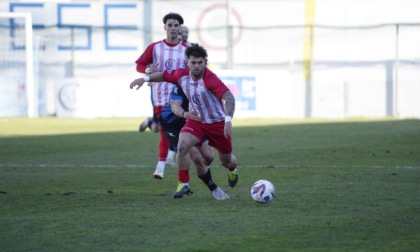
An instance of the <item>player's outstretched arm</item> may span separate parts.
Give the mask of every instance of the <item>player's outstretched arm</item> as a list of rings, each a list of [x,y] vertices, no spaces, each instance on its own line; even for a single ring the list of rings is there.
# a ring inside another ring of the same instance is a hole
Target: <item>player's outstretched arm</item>
[[[158,73],[154,73],[148,76],[145,76],[134,80],[130,85],[130,89],[132,89],[136,87],[136,91],[137,90],[142,87],[145,82],[159,82],[163,81],[163,72],[156,72]]]
[[[137,79],[136,79],[133,81],[132,82],[130,85],[130,89],[133,89],[135,86],[137,91],[140,87],[142,87],[145,82],[144,78],[139,78]]]

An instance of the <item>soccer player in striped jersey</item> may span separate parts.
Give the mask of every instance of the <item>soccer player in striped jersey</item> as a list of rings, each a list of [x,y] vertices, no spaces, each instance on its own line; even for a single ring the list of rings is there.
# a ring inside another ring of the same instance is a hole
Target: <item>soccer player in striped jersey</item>
[[[183,180],[183,171],[188,172],[188,153],[192,147],[201,143],[205,138],[209,140],[209,145],[216,149],[222,165],[228,169],[228,182],[229,186],[234,187],[238,180],[237,162],[235,157],[232,152],[232,119],[235,109],[235,98],[226,85],[212,72],[206,67],[207,61],[207,53],[205,49],[197,44],[192,44],[186,51],[186,55],[188,59],[188,69],[165,70],[148,76],[136,79],[129,85],[132,90],[135,87],[140,88],[145,82],[154,81],[165,81],[173,83],[181,87],[190,102],[189,111],[183,111],[180,116],[184,117],[188,112],[188,118],[185,125],[181,131],[178,146],[177,160],[179,173],[179,181]],[[189,185],[182,185],[182,181],[176,191],[181,193],[190,190]]]
[[[166,39],[150,44],[143,53],[136,61],[136,70],[141,73],[151,74],[165,70],[173,70],[179,68],[187,68],[186,62],[187,63],[185,55],[186,45],[181,42],[178,37],[181,27],[184,22],[182,16],[176,13],[169,13],[163,17],[164,28],[167,36]],[[169,94],[174,84],[164,81],[152,82],[152,88],[154,112],[158,118],[161,116],[161,110],[169,103]],[[162,129],[159,129],[160,135],[158,158],[158,162],[153,177],[157,179],[162,179],[164,176],[165,164],[170,144]]]
[[[171,143],[171,148],[177,150],[177,146],[179,141],[179,136],[189,114],[188,114],[183,111],[188,111],[189,107],[189,101],[180,87],[175,86],[172,91],[169,98],[170,101],[167,107],[163,108],[159,121],[162,128]],[[214,158],[214,149],[208,145],[208,141],[206,140],[199,145],[197,145],[192,147],[189,152],[190,158],[194,163],[197,176],[203,181],[212,193],[213,197],[218,200],[226,200],[230,197],[221,190],[213,180],[210,171],[210,165]],[[180,181],[179,186],[183,188],[187,185],[188,189],[185,191],[176,191],[173,195],[174,198],[182,198],[184,194],[189,194],[193,192],[189,188],[189,173],[182,170],[177,170],[180,172],[179,177]],[[191,114],[191,119],[201,120],[195,114]],[[182,113],[185,115],[182,117]]]

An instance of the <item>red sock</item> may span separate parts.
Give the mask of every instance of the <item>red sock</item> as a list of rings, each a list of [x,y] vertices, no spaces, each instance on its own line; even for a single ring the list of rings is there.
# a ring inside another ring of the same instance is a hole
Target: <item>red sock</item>
[[[178,170],[178,176],[179,182],[184,183],[188,183],[189,181],[189,170]]]
[[[158,161],[165,161],[167,156],[169,147],[170,147],[170,143],[165,134],[161,128],[161,126],[159,129],[160,133],[159,150],[158,157]]]

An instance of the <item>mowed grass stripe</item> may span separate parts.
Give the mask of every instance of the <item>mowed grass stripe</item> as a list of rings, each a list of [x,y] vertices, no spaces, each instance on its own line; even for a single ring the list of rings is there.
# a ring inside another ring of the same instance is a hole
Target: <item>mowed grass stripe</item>
[[[234,151],[240,165],[238,185],[234,188],[228,188],[226,169],[222,168],[216,158],[211,167],[214,181],[232,198],[228,201],[216,201],[191,169],[190,185],[194,192],[191,196],[176,200],[171,197],[177,185],[177,168],[167,167],[163,180],[152,179],[152,175],[157,159],[158,135],[150,132],[138,133],[137,128],[142,119],[64,119],[50,118],[28,119],[0,119],[0,165],[0,202],[0,251],[416,251],[420,246],[420,183],[420,124],[418,120],[364,119],[338,120],[334,121],[322,120],[234,119]],[[260,179],[267,179],[275,185],[277,195],[270,204],[258,204],[251,199],[250,190],[252,183]]]
[[[97,168],[122,168],[120,167],[129,168],[150,168],[150,165],[142,164],[128,164],[122,165],[100,164],[81,164],[77,165],[67,164],[0,164],[0,167],[50,167],[61,168],[59,167],[68,168],[74,167]],[[388,169],[419,169],[420,166],[406,166],[402,165],[392,166],[380,166],[376,165],[370,166],[360,166],[338,165],[325,165],[311,166],[309,165],[304,167],[313,168],[332,168],[330,169],[339,168],[358,168],[381,169],[385,168]],[[240,168],[278,168],[282,169],[293,168],[299,167],[292,165],[266,165],[262,164],[260,165],[240,165]],[[223,166],[217,165],[213,165],[210,167],[221,167]],[[168,169],[171,169],[170,166],[167,166]]]

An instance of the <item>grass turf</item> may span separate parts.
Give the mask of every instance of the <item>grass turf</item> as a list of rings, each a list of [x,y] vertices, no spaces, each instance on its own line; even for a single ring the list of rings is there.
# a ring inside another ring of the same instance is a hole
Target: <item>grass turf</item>
[[[40,119],[2,118],[0,124],[0,251],[416,251],[420,246],[420,123],[416,120],[360,120],[332,121],[321,120],[299,121],[264,119],[234,119],[234,152],[239,162],[240,180],[234,189],[228,188],[226,171],[216,159],[212,165],[212,173],[216,183],[231,196],[231,200],[222,202],[214,200],[206,187],[191,173],[191,185],[194,195],[175,200],[171,195],[176,188],[177,178],[176,168],[167,167],[164,180],[159,181],[152,178],[157,156],[158,135],[148,131],[141,134],[135,131],[141,120],[127,119],[99,119],[93,120],[44,118]],[[254,203],[250,196],[251,183],[260,179],[269,179],[276,187],[277,197],[269,204]]]

